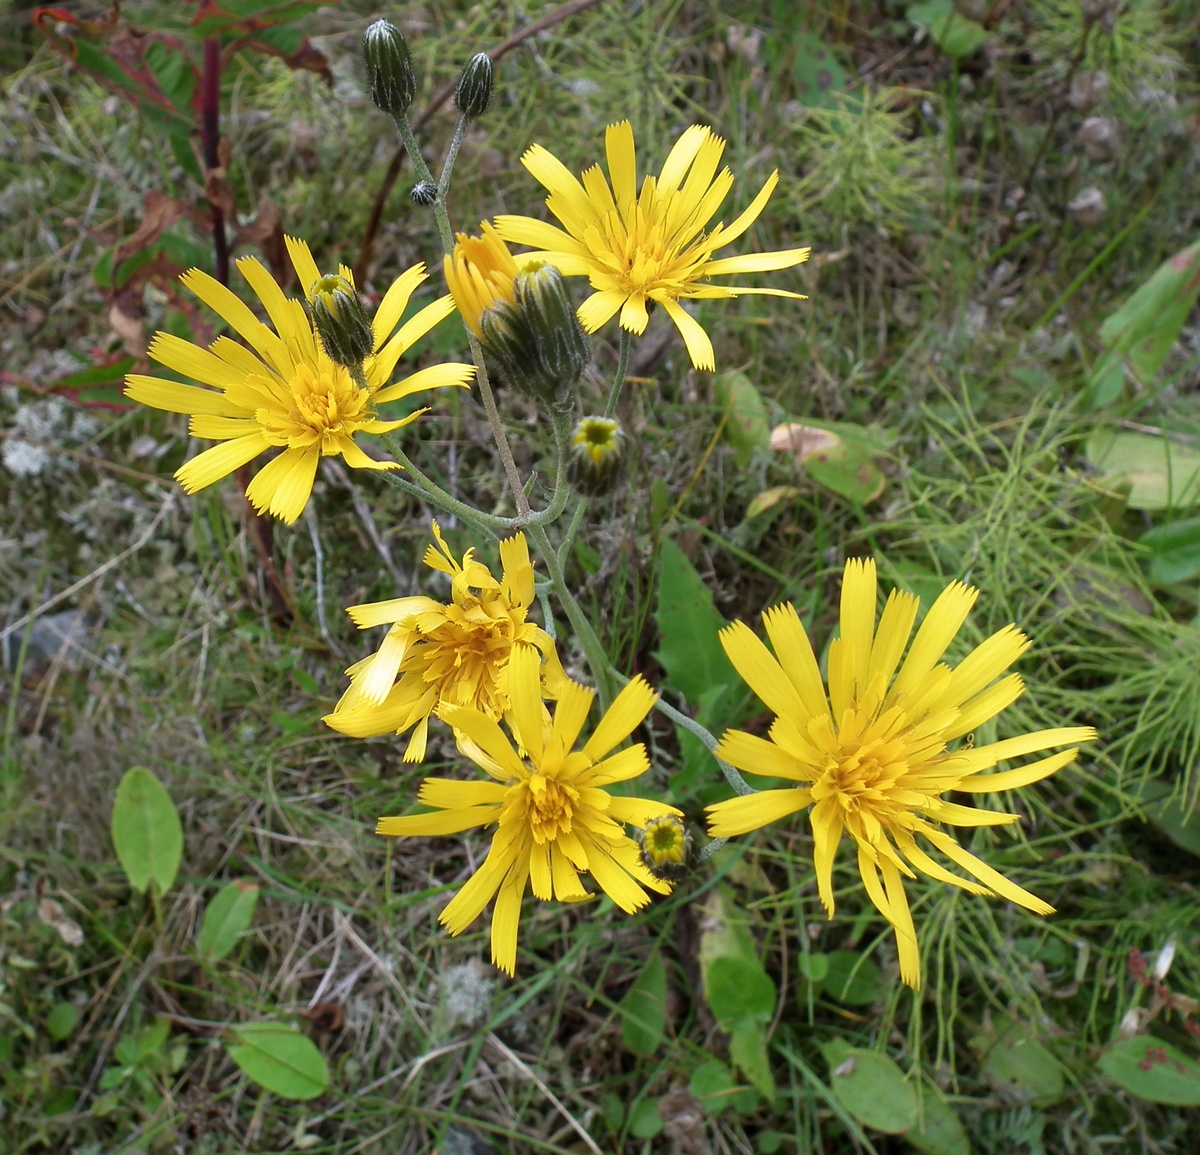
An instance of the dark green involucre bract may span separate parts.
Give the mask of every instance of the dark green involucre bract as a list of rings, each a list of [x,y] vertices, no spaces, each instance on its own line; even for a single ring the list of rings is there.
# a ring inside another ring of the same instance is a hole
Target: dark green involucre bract
[[[417,79],[407,44],[399,29],[386,20],[380,19],[369,26],[363,35],[362,50],[365,63],[368,94],[379,109],[393,115],[400,115],[407,111],[416,95]]]
[[[471,120],[476,119],[484,114],[489,105],[494,85],[494,67],[491,58],[485,53],[479,53],[474,56],[465,67],[458,81],[454,99],[455,105],[463,116]]]
[[[312,314],[314,326],[327,355],[335,362],[347,367],[358,366],[374,349],[374,336],[371,323],[357,290],[343,276],[331,275],[321,278],[312,289]]]

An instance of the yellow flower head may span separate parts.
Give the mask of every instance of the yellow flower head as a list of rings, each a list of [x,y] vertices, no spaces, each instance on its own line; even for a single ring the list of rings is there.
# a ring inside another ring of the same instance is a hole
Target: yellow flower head
[[[638,845],[625,833],[624,823],[643,825],[652,818],[680,813],[675,808],[652,800],[610,795],[603,787],[640,776],[650,765],[641,743],[611,753],[645,718],[657,697],[639,676],[623,689],[582,748],[574,749],[595,694],[570,680],[562,684],[552,721],[541,703],[538,654],[529,646],[517,646],[509,662],[510,727],[517,749],[491,716],[471,707],[444,706],[438,714],[456,730],[460,750],[486,772],[491,781],[424,780],[417,798],[434,813],[378,819],[377,833],[396,836],[453,834],[473,827],[497,824],[486,860],[444,909],[439,918],[454,936],[466,929],[496,895],[491,931],[492,962],[510,975],[514,974],[521,902],[528,883],[537,899],[575,902],[591,897],[579,877],[583,871],[623,910],[633,914],[650,900],[645,888],[667,894],[671,886],[653,877],[640,862]]]
[[[480,320],[482,313],[491,305],[501,300],[515,304],[514,284],[520,270],[506,245],[489,221],[481,225],[482,236],[477,237],[459,233],[453,253],[443,257],[444,276],[451,295],[469,329],[478,337],[482,335]]]
[[[475,371],[470,365],[451,363],[426,368],[395,384],[386,384],[403,352],[454,310],[448,295],[423,308],[393,334],[414,290],[427,278],[421,263],[407,270],[390,286],[373,318],[374,352],[362,362],[368,388],[358,386],[347,368],[332,361],[323,348],[300,301],[285,296],[278,283],[256,258],[241,258],[236,265],[262,303],[272,326],[265,324],[231,291],[203,271],[191,269],[180,280],[248,343],[249,349],[222,335],[206,349],[161,331],[149,345],[149,355],[164,366],[198,381],[208,389],[133,373],[126,378],[126,396],[155,408],[191,415],[190,435],[222,442],[185,463],[174,475],[189,494],[205,488],[274,446],[281,450],[251,481],[246,494],[253,506],[291,524],[299,517],[310,495],[319,458],[340,454],[350,467],[375,470],[400,469],[399,463],[374,461],[353,440],[354,433],[386,433],[415,421],[425,409],[399,420],[379,420],[376,406],[427,389],[466,385]],[[289,237],[285,239],[291,260],[309,301],[322,277],[306,243]],[[339,273],[352,287],[354,274],[343,265]]]
[[[748,293],[804,298],[783,290],[712,285],[713,276],[785,269],[806,261],[811,250],[804,248],[713,259],[713,253],[741,236],[757,220],[777,183],[778,173],[773,173],[749,206],[728,227],[722,223],[704,231],[732,188],[733,176],[728,167],[717,171],[726,142],[703,126],[690,126],[673,146],[658,177],[646,176],[638,192],[634,136],[629,122],[621,122],[606,128],[607,181],[596,164],[582,174],[582,183],[544,147],[534,144],[521,159],[526,168],[551,193],[545,203],[564,228],[523,216],[503,215],[495,220],[499,234],[507,241],[536,247],[530,256],[556,265],[564,276],[587,276],[595,292],[578,310],[584,329],[593,333],[620,311],[620,326],[636,335],[645,331],[650,301],[662,305],[682,334],[695,368],[712,370],[715,365],[713,349],[705,330],[677,303],[682,299],[729,298]]]
[[[940,661],[977,598],[977,590],[955,581],[932,605],[901,662],[918,611],[918,598],[893,590],[876,628],[876,578],[874,561],[848,560],[842,585],[839,638],[829,646],[827,696],[812,648],[794,607],[786,603],[762,615],[775,655],[740,621],[722,630],[721,643],[740,674],[776,717],[767,739],[732,729],[723,735],[715,754],[745,772],[793,780],[798,785],[730,799],[709,807],[711,835],[725,837],[743,834],[809,806],[819,898],[831,918],[834,910],[832,872],[836,850],[843,832],[857,843],[858,867],[870,899],[896,931],[902,980],[914,989],[921,985],[917,939],[902,880],[917,871],[975,894],[997,894],[1042,915],[1054,909],[969,853],[936,824],[967,827],[1016,823],[1018,815],[983,810],[943,800],[945,793],[991,794],[1031,785],[1068,765],[1078,752],[1075,747],[1014,769],[984,775],[999,762],[1096,738],[1091,726],[1047,729],[985,745],[954,744],[1013,703],[1025,689],[1019,674],[1000,675],[1028,649],[1028,639],[1011,624],[990,636],[953,668]],[[916,834],[979,881],[964,880],[944,868],[917,844]]]
[[[413,596],[348,607],[348,612],[359,629],[391,624],[378,651],[347,669],[351,684],[325,722],[333,729],[356,738],[403,732],[416,726],[403,760],[418,763],[425,757],[429,717],[441,706],[468,706],[494,719],[509,711],[508,665],[515,648],[524,645],[544,655],[545,694],[553,698],[566,678],[549,634],[526,618],[535,596],[534,573],[523,533],[500,542],[502,576],[498,581],[470,548],[457,562],[434,521],[433,532],[437,545],[427,547],[424,564],[451,577],[451,601],[444,604],[426,596]]]

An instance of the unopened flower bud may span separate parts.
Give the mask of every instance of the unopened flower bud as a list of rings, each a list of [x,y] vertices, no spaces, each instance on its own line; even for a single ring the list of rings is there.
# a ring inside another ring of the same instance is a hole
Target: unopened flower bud
[[[400,30],[385,19],[379,19],[369,26],[363,36],[362,48],[366,69],[367,89],[372,100],[380,110],[393,115],[404,114],[412,103],[417,91],[417,79],[407,44]]]
[[[591,358],[591,347],[583,330],[561,273],[553,265],[543,265],[521,273],[516,279],[514,288],[517,307],[525,314],[536,345],[540,371],[555,392],[561,393],[574,388]]]
[[[524,393],[537,394],[541,391],[531,379],[538,376],[536,347],[527,323],[521,311],[511,302],[499,298],[483,311],[479,319],[480,337],[489,371],[504,385]]]
[[[313,322],[325,351],[332,361],[347,367],[358,366],[374,349],[374,336],[371,323],[357,290],[342,276],[330,275],[321,278],[309,291]]]
[[[663,881],[678,882],[690,872],[692,843],[690,835],[682,819],[672,815],[649,819],[644,828],[634,833],[640,849],[640,860],[652,874]]]
[[[422,207],[429,207],[436,203],[438,193],[438,187],[434,182],[423,180],[417,182],[413,187],[410,194],[413,203]]]
[[[1082,124],[1077,135],[1078,142],[1090,159],[1097,162],[1105,162],[1113,160],[1119,151],[1120,143],[1120,133],[1116,122],[1110,117],[1089,117]]]
[[[1108,74],[1102,70],[1087,72],[1080,72],[1072,78],[1069,91],[1068,101],[1072,108],[1085,114],[1101,104],[1105,98],[1109,84]]]
[[[484,52],[474,55],[465,67],[458,81],[454,98],[455,105],[463,116],[470,120],[476,119],[483,115],[489,106],[494,84],[494,67],[490,56]]]
[[[587,496],[602,496],[612,491],[624,475],[626,462],[625,446],[626,439],[619,423],[614,419],[601,416],[588,416],[580,420],[575,426],[570,439],[567,463],[568,478],[577,491]]]
[[[1100,189],[1095,187],[1088,187],[1081,191],[1066,207],[1072,213],[1080,225],[1087,227],[1094,226],[1102,221],[1107,211],[1107,205],[1105,197]]]

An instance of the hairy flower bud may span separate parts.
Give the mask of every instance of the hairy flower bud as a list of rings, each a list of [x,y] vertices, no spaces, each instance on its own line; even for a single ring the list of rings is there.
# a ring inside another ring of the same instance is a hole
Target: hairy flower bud
[[[480,337],[489,371],[502,384],[523,393],[538,395],[542,392],[534,339],[524,316],[514,303],[499,298],[485,309],[480,316]]]
[[[431,206],[436,203],[438,192],[437,185],[431,181],[422,180],[417,182],[411,190],[410,196],[414,204],[423,207]]]
[[[626,461],[625,449],[626,439],[619,423],[614,419],[601,416],[586,416],[575,425],[570,439],[567,466],[568,479],[577,491],[587,496],[601,496],[611,492],[623,477]]]
[[[489,106],[494,84],[494,67],[490,56],[484,52],[474,55],[465,67],[458,81],[454,98],[455,105],[463,116],[470,120],[476,119],[483,115]]]
[[[516,279],[514,288],[517,307],[525,314],[536,345],[540,371],[547,380],[555,383],[556,392],[573,389],[591,358],[591,350],[560,272],[553,265],[542,265],[521,273]]]
[[[407,44],[400,30],[385,19],[379,19],[369,26],[363,35],[362,48],[365,63],[368,93],[378,108],[392,115],[404,114],[412,103],[417,91],[417,79]]]
[[[310,294],[313,322],[325,351],[333,361],[347,367],[358,366],[374,349],[374,336],[371,323],[358,292],[343,276],[329,275],[321,278],[311,289]]]
[[[634,833],[640,849],[640,859],[650,872],[663,881],[677,882],[686,877],[691,868],[692,839],[682,819],[673,815],[651,818],[643,828]]]

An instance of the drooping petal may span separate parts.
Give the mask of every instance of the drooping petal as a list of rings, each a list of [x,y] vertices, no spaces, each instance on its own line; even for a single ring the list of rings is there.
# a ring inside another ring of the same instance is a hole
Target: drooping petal
[[[299,517],[311,494],[320,454],[316,446],[306,448],[286,449],[271,461],[253,478],[246,491],[247,498],[258,511],[266,510],[288,524],[294,523]]]
[[[800,787],[757,792],[732,798],[707,806],[709,834],[713,837],[734,837],[761,828],[798,811],[812,803],[811,793]]]
[[[715,355],[711,342],[702,326],[671,298],[662,298],[661,303],[682,336],[693,366],[699,370],[713,371],[715,367]]]

